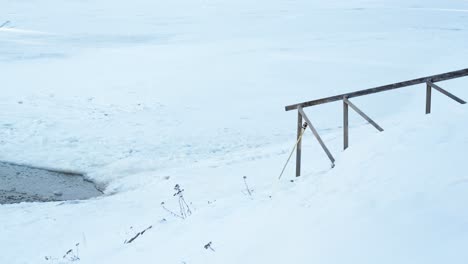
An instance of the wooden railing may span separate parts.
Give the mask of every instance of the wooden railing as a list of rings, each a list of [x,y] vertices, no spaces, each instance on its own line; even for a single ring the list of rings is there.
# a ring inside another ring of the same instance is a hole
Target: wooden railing
[[[431,113],[431,101],[432,89],[436,90],[461,104],[466,104],[465,101],[443,89],[434,83],[467,76],[468,76],[468,69],[464,69],[445,73],[386,85],[362,90],[333,96],[305,102],[291,105],[285,107],[286,111],[297,110],[298,112],[297,129],[297,138],[298,142],[296,152],[296,176],[300,176],[301,172],[302,132],[303,126],[302,122],[305,121],[326,154],[330,160],[333,168],[334,167],[335,159],[321,138],[317,131],[304,111],[303,108],[332,102],[341,101],[343,102],[343,115],[344,149],[348,149],[349,143],[348,130],[349,132],[348,112],[349,106],[378,130],[382,132],[383,130],[380,126],[356,106],[348,99],[352,98],[406,87],[421,84],[426,84],[426,114]]]

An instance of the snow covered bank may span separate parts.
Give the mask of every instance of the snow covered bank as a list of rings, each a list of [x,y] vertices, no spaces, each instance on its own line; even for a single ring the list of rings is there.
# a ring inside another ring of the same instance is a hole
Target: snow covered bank
[[[196,167],[167,172],[170,177],[134,191],[91,201],[69,204],[27,204],[1,207],[2,214],[10,217],[2,219],[2,242],[11,249],[2,254],[3,262],[13,260],[17,263],[39,263],[45,255],[59,258],[76,243],[80,243],[80,263],[118,263],[159,261],[166,263],[280,263],[288,262],[351,263],[439,263],[443,261],[462,264],[467,257],[464,247],[468,241],[467,225],[468,215],[464,209],[468,199],[466,192],[468,178],[461,168],[466,160],[465,151],[468,145],[466,134],[466,109],[451,110],[452,118],[448,119],[441,113],[405,121],[390,120],[382,123],[389,129],[383,134],[371,133],[355,142],[349,150],[339,155],[336,168],[327,172],[302,177],[292,182],[286,179],[274,187],[279,166],[285,156],[276,156],[214,168],[203,165]],[[161,208],[160,202],[165,201],[166,207],[177,212],[177,200],[172,196],[175,183],[181,184],[193,214],[185,220],[174,217]],[[122,243],[151,224],[151,229],[131,244]],[[244,173],[253,192],[252,199],[247,195],[242,180]],[[369,128],[365,126],[353,131],[365,134]],[[215,252],[202,247],[210,241]],[[27,250],[23,246],[25,241],[31,241]]]
[[[452,10],[468,10],[466,1],[265,1],[109,1],[21,1],[7,0],[0,13],[17,31],[0,30],[0,160],[82,171],[106,187],[106,197],[80,202],[8,205],[0,207],[0,263],[69,263],[72,256],[62,257],[78,243],[80,263],[314,263],[463,263],[467,256],[462,247],[467,243],[466,176],[463,171],[467,144],[466,108],[434,93],[433,116],[424,116],[424,86],[352,100],[387,130],[380,135],[351,113],[350,150],[341,153],[341,106],[337,104],[306,110],[337,158],[337,167],[331,171],[326,158],[310,134],[304,139],[304,176],[292,182],[293,166],[289,167],[283,182],[276,180],[295,138],[295,114],[283,112],[283,106],[288,104],[466,67],[468,20],[466,13]],[[161,208],[162,201],[168,209],[178,212],[178,203],[173,188],[177,184],[181,185],[193,214],[183,221]],[[467,99],[466,78],[440,84],[462,98]],[[150,226],[149,230],[128,245],[123,243]],[[243,176],[253,190],[253,198],[246,194]],[[203,248],[210,242],[213,250]],[[23,30],[46,33],[30,34]]]

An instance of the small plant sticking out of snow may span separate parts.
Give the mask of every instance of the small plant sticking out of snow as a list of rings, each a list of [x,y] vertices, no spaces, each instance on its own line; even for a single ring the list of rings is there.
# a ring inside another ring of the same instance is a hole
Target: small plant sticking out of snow
[[[80,243],[76,243],[75,245],[75,249],[70,249],[63,255],[62,260],[49,256],[45,256],[44,258],[47,262],[54,263],[59,263],[61,264],[75,262],[80,261],[79,249]]]
[[[184,219],[192,214],[191,210],[189,206],[185,200],[183,196],[184,189],[181,189],[179,185],[177,183],[174,188],[174,190],[177,192],[172,196],[177,196],[179,199],[180,212]]]
[[[9,23],[10,25],[10,21],[6,21],[0,25],[0,28],[6,27]]]
[[[211,241],[204,246],[204,247],[207,251],[209,249],[210,250],[214,252],[215,252],[214,248],[212,246],[212,242]]]
[[[165,207],[165,203],[163,202],[161,202],[161,204],[162,208],[173,216],[178,218],[185,219],[182,216],[172,211]]]
[[[150,226],[145,229],[137,233],[131,238],[129,239],[124,241],[124,244],[129,244],[133,242],[139,237],[143,235],[144,233],[152,228],[152,226]],[[130,228],[133,230],[133,227]]]
[[[178,197],[179,209],[180,213],[179,214],[172,211],[165,207],[165,203],[163,201],[161,204],[162,208],[166,211],[168,212],[175,217],[183,219],[185,219],[192,214],[192,212],[188,204],[185,200],[183,195],[184,189],[181,189],[180,185],[176,184],[174,188],[175,192],[173,196],[177,196]]]
[[[63,257],[63,259],[68,260],[71,262],[79,261],[80,260],[79,255],[79,243],[77,243],[76,245],[75,243],[76,251],[75,251],[72,249],[68,250]]]
[[[76,243],[75,246],[75,251],[74,249],[70,249],[66,252],[65,253],[62,258],[62,261],[58,261],[60,260],[51,256],[46,256],[44,257],[46,261],[53,263],[68,263],[80,261],[79,252],[79,243]]]
[[[247,182],[247,176],[243,176],[244,184],[245,184],[246,192],[242,192],[245,194],[247,194],[251,197],[252,197],[253,189],[250,189],[250,188]]]
[[[44,257],[46,261],[51,262],[55,262],[59,260],[56,258],[51,257],[53,256],[46,256]]]

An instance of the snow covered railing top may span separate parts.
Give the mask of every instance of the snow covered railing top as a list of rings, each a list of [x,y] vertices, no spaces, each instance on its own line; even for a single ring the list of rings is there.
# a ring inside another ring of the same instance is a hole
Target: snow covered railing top
[[[348,129],[349,131],[348,120],[348,111],[350,107],[378,130],[381,132],[385,131],[380,126],[350,101],[350,98],[362,96],[391,90],[426,83],[426,114],[431,113],[431,97],[432,89],[436,90],[461,104],[466,104],[466,102],[435,84],[437,82],[468,76],[468,68],[460,70],[405,81],[386,85],[362,90],[333,96],[305,102],[291,105],[285,107],[286,111],[298,109],[297,134],[297,142],[295,146],[296,150],[296,176],[300,176],[301,170],[301,153],[302,149],[301,144],[304,131],[307,127],[311,130],[334,167],[335,159],[323,141],[315,128],[303,110],[303,108],[337,101],[343,101],[343,121],[344,143],[344,149],[348,148],[349,144]],[[304,118],[306,125],[302,124]]]

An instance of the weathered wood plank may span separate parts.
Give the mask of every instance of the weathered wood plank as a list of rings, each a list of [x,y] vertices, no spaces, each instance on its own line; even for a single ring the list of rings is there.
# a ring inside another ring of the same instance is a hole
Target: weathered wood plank
[[[333,96],[311,101],[304,102],[287,106],[285,108],[286,111],[297,109],[301,106],[303,108],[326,103],[342,100],[343,97],[351,98],[371,94],[396,89],[419,84],[426,83],[427,81],[436,82],[448,80],[465,76],[468,76],[468,68],[463,70],[454,71],[436,75],[424,77],[402,82],[395,83],[377,87],[339,95]]]
[[[428,81],[427,84],[436,90],[452,99],[461,104],[466,104],[466,101],[465,101],[454,95],[443,89],[439,86],[430,81]]]
[[[309,127],[323,149],[332,163],[332,166],[334,166],[335,159],[326,146],[315,128],[312,124],[307,116],[301,107],[300,107],[298,108],[297,108],[299,112],[307,123],[308,123],[308,127]]]
[[[343,101],[348,105],[362,117],[372,125],[378,130],[381,132],[385,131],[374,121],[357,107],[346,98],[343,98]]]
[[[426,114],[430,114],[431,112],[431,99],[432,89],[430,85],[428,84],[426,84]]]
[[[297,130],[297,140],[298,140],[296,152],[296,177],[299,177],[301,174],[301,159],[302,141],[301,137],[302,133],[302,121],[303,119],[301,114],[298,110]]]
[[[343,122],[344,140],[344,150],[346,150],[348,148],[349,144],[349,140],[348,135],[349,137],[348,131],[349,131],[348,127],[349,123],[348,118],[348,105],[345,101],[345,98],[343,98]]]

